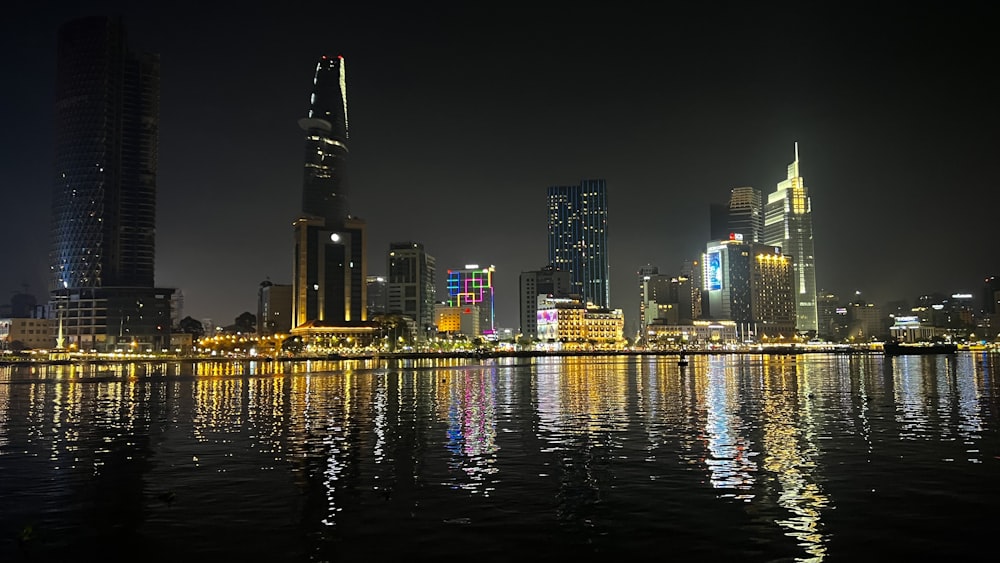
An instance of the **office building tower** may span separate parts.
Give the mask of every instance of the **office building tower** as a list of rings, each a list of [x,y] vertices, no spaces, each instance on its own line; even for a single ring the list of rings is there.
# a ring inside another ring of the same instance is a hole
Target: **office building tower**
[[[650,290],[649,287],[649,282],[654,275],[658,275],[658,267],[648,264],[639,269],[638,273],[639,291],[639,315],[638,315],[640,331],[645,324],[646,309],[649,299]]]
[[[446,285],[448,293],[448,305],[454,307],[464,307],[475,306],[478,310],[479,319],[477,324],[480,334],[491,335],[495,334],[495,314],[493,281],[495,270],[495,266],[480,268],[478,264],[471,264],[462,269],[451,269],[447,271]]]
[[[818,312],[818,328],[817,337],[824,340],[834,342],[839,342],[846,335],[845,327],[842,322],[845,317],[846,313],[842,314],[844,310],[837,295],[833,293],[820,290],[818,294],[817,310]]]
[[[367,318],[372,319],[379,315],[386,313],[386,293],[387,281],[384,276],[376,275],[369,275],[367,278]]]
[[[760,242],[763,235],[764,215],[763,199],[760,191],[751,187],[737,187],[732,189],[729,205],[728,216],[729,232],[742,235],[743,240],[751,242]]]
[[[725,204],[714,203],[710,205],[710,240],[727,240],[734,233],[742,236],[743,240],[754,242],[759,242],[763,237],[764,214],[763,198],[761,192],[754,188],[746,186],[732,188],[729,202]]]
[[[416,324],[416,337],[418,341],[424,342],[435,332],[434,319],[434,309],[436,293],[435,279],[436,269],[434,257],[426,253],[423,244],[414,242],[391,243],[387,256],[386,313],[402,315],[411,319]]]
[[[120,18],[88,17],[64,23],[58,31],[56,71],[54,180],[52,204],[50,266],[50,316],[57,321],[56,345],[82,351],[159,351],[170,345],[170,302],[173,289],[154,287],[160,62],[158,55],[130,50],[126,30]]]
[[[261,336],[271,336],[277,334],[288,334],[291,329],[292,289],[291,284],[275,284],[268,279],[259,284],[257,300],[257,333]]]
[[[735,321],[740,340],[758,340],[763,337],[791,337],[795,330],[795,310],[792,285],[793,275],[793,258],[783,254],[780,247],[738,240],[734,238],[730,240],[709,242],[704,259],[704,277],[711,319]]]
[[[610,305],[607,208],[606,181],[602,179],[583,180],[579,186],[553,186],[548,188],[548,251],[549,263],[557,269],[569,272],[571,277],[571,292],[582,296],[583,301],[607,309]]]
[[[569,297],[571,292],[571,280],[569,272],[555,269],[551,264],[540,270],[521,272],[519,279],[519,305],[520,331],[523,339],[533,340],[538,338],[537,311],[538,296],[548,296],[560,298]]]
[[[306,135],[302,197],[302,215],[294,222],[295,244],[293,280],[293,329],[300,327],[331,329],[362,326],[367,319],[366,226],[364,220],[351,215],[346,164],[348,152],[348,129],[345,62],[343,58],[322,56],[315,68],[310,106],[307,116],[299,120],[299,125]]]
[[[780,246],[783,254],[794,256],[795,291],[797,316],[796,329],[800,332],[816,332],[818,328],[817,296],[811,203],[807,187],[800,173],[798,145],[796,141],[794,161],[788,165],[786,179],[778,183],[775,191],[768,195],[765,211],[763,242],[767,245]]]
[[[686,277],[690,280],[691,318],[695,320],[701,319],[704,315],[704,309],[703,302],[705,293],[704,290],[703,277],[704,269],[702,263],[699,259],[682,261],[681,269],[681,276]]]

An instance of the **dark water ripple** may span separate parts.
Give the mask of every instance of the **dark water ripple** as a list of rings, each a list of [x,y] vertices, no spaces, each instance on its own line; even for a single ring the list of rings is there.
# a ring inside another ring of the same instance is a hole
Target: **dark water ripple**
[[[463,557],[489,561],[521,558],[595,556],[767,561],[969,559],[992,549],[990,517],[1000,498],[994,482],[1000,465],[995,356],[965,352],[951,356],[697,356],[683,369],[668,357],[622,357],[250,363],[240,362],[0,367],[0,561],[67,561],[89,556],[107,560],[333,561],[355,556],[369,559]]]

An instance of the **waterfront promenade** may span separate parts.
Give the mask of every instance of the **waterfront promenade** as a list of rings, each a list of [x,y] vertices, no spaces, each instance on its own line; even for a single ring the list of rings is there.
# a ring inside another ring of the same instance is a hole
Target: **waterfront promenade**
[[[634,348],[621,349],[567,350],[535,350],[493,349],[433,351],[398,351],[386,352],[369,350],[353,352],[308,353],[272,355],[174,354],[79,354],[62,353],[5,355],[0,358],[0,365],[22,364],[26,363],[43,364],[149,362],[218,362],[222,361],[285,362],[386,359],[433,359],[456,358],[484,359],[491,358],[579,357],[596,356],[624,356],[679,357],[682,353],[688,356],[734,354],[775,355],[823,354],[884,354],[881,345],[873,344],[858,345],[836,344],[789,344],[691,348],[658,350]]]

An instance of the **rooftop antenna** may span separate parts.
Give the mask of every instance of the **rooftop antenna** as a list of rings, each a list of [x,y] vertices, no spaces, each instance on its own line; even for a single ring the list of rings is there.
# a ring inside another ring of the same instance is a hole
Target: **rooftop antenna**
[[[794,160],[797,161],[799,160],[798,143],[796,140],[794,143],[794,148],[795,156]]]

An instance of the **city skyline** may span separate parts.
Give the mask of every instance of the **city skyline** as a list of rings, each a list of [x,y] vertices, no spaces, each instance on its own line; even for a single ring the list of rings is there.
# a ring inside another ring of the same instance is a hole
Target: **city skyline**
[[[275,12],[199,7],[198,18],[165,4],[87,3],[14,8],[2,34],[5,48],[21,54],[4,63],[14,85],[3,94],[9,120],[2,153],[5,208],[16,209],[3,228],[3,302],[24,286],[41,301],[45,294],[53,135],[55,29],[76,16],[120,12],[131,36],[162,59],[156,286],[181,289],[187,315],[227,324],[244,311],[253,311],[259,282],[292,283],[292,222],[301,209],[302,132],[297,123],[307,109],[308,79],[319,55],[342,55],[351,62],[351,207],[367,222],[369,274],[376,275],[392,240],[421,242],[443,271],[470,263],[494,264],[497,327],[518,328],[518,275],[545,267],[545,188],[585,178],[607,179],[611,303],[635,323],[635,274],[647,263],[667,274],[679,274],[683,261],[698,257],[709,237],[709,203],[727,200],[733,187],[752,186],[767,194],[782,180],[796,141],[814,210],[817,290],[881,302],[936,291],[978,293],[985,278],[1000,271],[999,258],[986,247],[998,199],[988,167],[997,148],[997,78],[976,68],[988,68],[985,17],[937,12],[894,13],[870,8],[857,22],[848,7],[826,13],[779,14],[734,7],[701,12],[678,11],[656,24],[626,21],[620,14],[554,16],[542,12],[530,25],[498,12],[488,25],[460,4],[438,12],[413,8],[389,20],[354,4],[304,21],[294,3]],[[592,30],[587,40],[574,36],[574,30]]]

